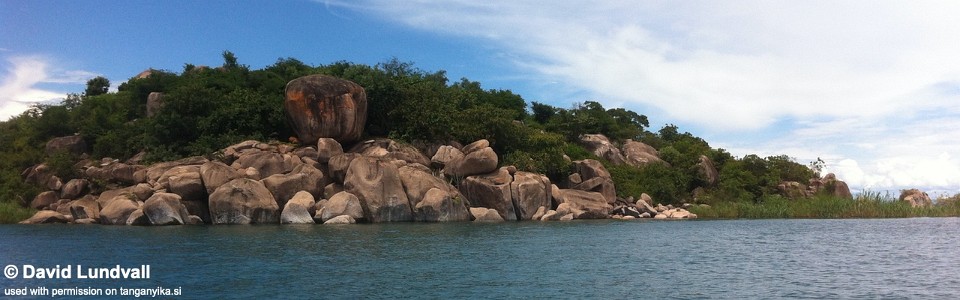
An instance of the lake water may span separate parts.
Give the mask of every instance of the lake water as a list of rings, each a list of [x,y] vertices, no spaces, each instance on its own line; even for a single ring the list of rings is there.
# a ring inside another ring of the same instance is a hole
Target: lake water
[[[0,266],[13,265],[19,273],[14,279],[0,278],[0,287],[5,289],[29,287],[114,289],[119,288],[178,288],[182,298],[275,298],[280,295],[301,298],[586,298],[723,299],[766,298],[863,298],[960,299],[960,218],[920,218],[914,219],[820,220],[627,221],[519,222],[492,224],[398,224],[327,226],[194,226],[144,227],[81,225],[0,225]],[[77,279],[77,264],[83,268],[150,266],[150,279]],[[25,264],[38,268],[73,266],[71,279],[24,279]]]

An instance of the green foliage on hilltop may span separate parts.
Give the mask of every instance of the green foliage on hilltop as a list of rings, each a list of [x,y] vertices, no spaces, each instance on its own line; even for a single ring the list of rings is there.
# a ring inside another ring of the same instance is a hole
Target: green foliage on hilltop
[[[641,193],[651,194],[659,202],[672,203],[695,200],[712,202],[734,200],[758,202],[773,193],[780,180],[805,181],[813,176],[812,171],[784,156],[735,158],[722,149],[714,149],[705,141],[671,124],[652,132],[646,115],[622,108],[604,108],[599,102],[588,101],[563,108],[537,102],[529,102],[508,90],[484,89],[480,83],[466,79],[450,80],[444,71],[424,71],[409,63],[393,59],[373,66],[340,61],[314,67],[292,58],[283,58],[261,69],[252,69],[239,63],[235,55],[225,50],[223,65],[215,68],[186,64],[182,71],[150,70],[149,75],[120,84],[117,92],[108,92],[110,82],[102,77],[91,79],[84,93],[68,95],[60,105],[38,105],[0,125],[0,202],[24,205],[40,190],[24,183],[19,172],[37,163],[48,162],[63,179],[77,177],[70,163],[78,158],[57,156],[47,157],[43,151],[45,142],[54,137],[80,134],[90,147],[92,158],[108,157],[126,159],[142,151],[148,153],[148,162],[211,154],[229,145],[248,139],[285,141],[294,134],[285,120],[282,103],[286,84],[292,79],[311,74],[326,74],[356,82],[365,88],[368,100],[368,116],[364,137],[387,137],[411,143],[430,144],[457,142],[464,144],[486,138],[498,154],[503,165],[516,165],[518,169],[543,173],[560,183],[571,171],[570,159],[597,158],[578,144],[580,134],[605,134],[618,146],[628,139],[643,142],[656,148],[667,164],[654,164],[641,168],[604,163],[612,174],[620,195],[637,197]],[[699,174],[696,166],[701,155],[711,158],[721,174],[717,186],[709,186]],[[148,96],[154,92],[163,93],[164,106],[156,115],[148,117],[146,111]]]

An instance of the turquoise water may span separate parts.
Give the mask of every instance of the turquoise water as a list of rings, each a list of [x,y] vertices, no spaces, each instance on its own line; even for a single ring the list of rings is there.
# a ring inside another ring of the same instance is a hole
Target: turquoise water
[[[15,265],[22,273],[15,279],[0,277],[0,288],[43,287],[51,288],[91,287],[96,288],[180,288],[183,298],[236,298],[274,298],[281,295],[302,298],[644,298],[662,299],[825,298],[877,298],[960,299],[960,218],[921,218],[874,220],[597,221],[553,222],[515,222],[496,224],[396,224],[336,226],[200,226],[143,227],[84,225],[0,225],[0,266]],[[151,279],[23,279],[22,265],[41,267],[76,265],[102,267],[151,265]]]

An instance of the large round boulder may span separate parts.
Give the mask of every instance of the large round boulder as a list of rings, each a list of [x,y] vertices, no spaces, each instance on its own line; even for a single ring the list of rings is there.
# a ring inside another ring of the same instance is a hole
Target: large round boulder
[[[274,224],[279,223],[279,206],[270,192],[262,182],[244,178],[237,178],[217,188],[209,197],[209,210],[212,224],[252,224],[269,223]]]
[[[106,205],[100,210],[100,223],[107,225],[125,225],[131,213],[140,208],[140,204],[136,201],[131,199],[129,195],[119,195],[108,201]]]
[[[186,224],[189,220],[189,214],[185,206],[181,201],[181,196],[173,193],[155,193],[142,205],[142,211],[152,225],[181,225]]]
[[[624,163],[625,159],[620,150],[614,145],[610,141],[604,134],[583,134],[579,136],[580,142],[586,149],[595,155],[603,158],[615,165],[620,165]]]
[[[311,208],[315,205],[315,201],[313,195],[305,191],[300,191],[293,196],[284,206],[280,219],[281,224],[315,224],[310,212]]]
[[[333,138],[342,143],[354,142],[359,139],[363,131],[367,115],[367,101],[364,89],[359,85],[353,82],[325,75],[310,75],[291,80],[286,87],[284,106],[286,117],[301,143],[310,145],[316,144],[319,138]]]
[[[341,192],[335,194],[327,201],[322,210],[318,211],[317,213],[320,217],[321,222],[325,222],[338,216],[347,215],[356,221],[364,218],[362,206],[359,199],[354,195],[348,192],[341,191]]]
[[[60,199],[56,192],[50,191],[46,191],[39,194],[31,201],[30,206],[35,209],[40,210],[47,207],[56,202]]]
[[[628,139],[624,143],[622,147],[622,152],[626,164],[636,167],[641,167],[651,163],[660,163],[665,164],[666,162],[661,159],[657,150],[651,146],[648,145],[641,142],[635,141]]]
[[[471,215],[465,205],[465,199],[458,193],[453,193],[437,188],[432,188],[424,194],[422,201],[415,205],[417,221],[430,222],[467,221],[471,221]]]
[[[490,146],[487,140],[483,139],[467,145],[462,150],[463,155],[446,163],[443,172],[447,175],[457,177],[463,177],[489,173],[495,171],[499,162],[497,155]]]

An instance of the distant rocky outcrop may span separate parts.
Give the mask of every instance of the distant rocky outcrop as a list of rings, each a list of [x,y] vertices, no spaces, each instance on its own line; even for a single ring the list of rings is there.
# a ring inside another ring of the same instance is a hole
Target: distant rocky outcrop
[[[351,143],[359,139],[363,131],[367,116],[367,104],[366,93],[360,85],[346,80],[324,75],[309,75],[292,80],[286,86],[284,106],[286,116],[300,142],[307,145],[315,145],[319,138],[332,138],[342,143]]]
[[[926,192],[921,191],[917,189],[909,189],[901,191],[901,195],[899,196],[898,200],[908,203],[913,207],[932,207],[932,200]]]
[[[605,135],[599,134],[584,134],[579,136],[580,144],[595,155],[606,160],[611,163],[616,165],[625,164],[625,158],[620,149],[613,145]]]
[[[718,183],[719,179],[719,173],[715,166],[714,162],[710,158],[705,155],[700,155],[696,166],[698,175],[701,180],[705,183],[707,187],[713,187]]]
[[[829,173],[822,178],[818,178],[810,179],[807,185],[794,181],[785,181],[780,183],[777,187],[779,194],[787,198],[792,199],[808,198],[819,194],[823,194],[846,199],[854,199],[848,185],[844,181],[837,179],[835,174]]]
[[[626,164],[636,167],[641,167],[653,163],[657,163],[666,164],[666,162],[661,159],[657,150],[651,146],[641,142],[628,139],[624,143],[622,147],[622,151],[625,157]]]

